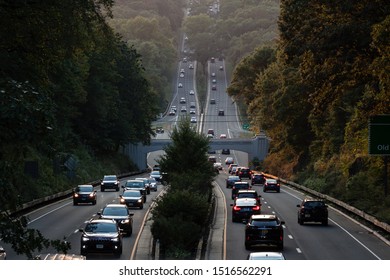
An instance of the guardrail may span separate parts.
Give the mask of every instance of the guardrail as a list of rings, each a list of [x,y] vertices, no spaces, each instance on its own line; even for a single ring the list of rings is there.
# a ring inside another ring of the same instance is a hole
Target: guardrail
[[[384,222],[380,221],[376,218],[368,214],[363,211],[356,208],[344,202],[306,187],[298,184],[294,182],[286,180],[270,174],[262,173],[267,177],[271,178],[276,179],[285,184],[304,191],[304,192],[308,193],[313,196],[319,198],[326,200],[343,209],[358,216],[363,219],[379,228],[380,228],[390,234],[390,225]]]

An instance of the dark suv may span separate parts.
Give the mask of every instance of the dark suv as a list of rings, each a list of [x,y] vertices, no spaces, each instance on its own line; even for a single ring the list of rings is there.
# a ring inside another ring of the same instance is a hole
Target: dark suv
[[[120,183],[116,175],[105,175],[101,182],[101,192],[103,192],[107,189],[114,189],[117,191],[119,191],[119,187]]]
[[[95,190],[94,189],[93,185],[78,185],[73,191],[73,205],[77,205],[80,203],[91,203],[96,206],[97,198],[97,194]]]
[[[260,199],[261,195],[258,195],[257,191],[254,189],[246,189],[244,190],[239,190],[236,195],[235,199],[242,198],[255,198],[259,203],[261,205]]]
[[[238,174],[238,175],[242,180],[242,178],[246,178],[251,179],[252,177],[252,173],[250,169],[251,168],[247,168],[243,167],[245,168],[241,168]]]
[[[234,200],[239,190],[243,190],[243,189],[247,190],[252,188],[248,182],[238,181],[240,182],[235,182],[232,188],[231,194],[231,198]]]
[[[263,186],[263,192],[266,192],[270,190],[275,191],[279,193],[280,191],[280,184],[277,180],[273,179],[266,179],[266,180]]]
[[[299,207],[298,214],[298,222],[301,226],[302,225],[306,222],[320,222],[324,225],[328,225],[328,211],[327,206],[322,200],[310,199],[304,199],[301,204],[298,204],[297,207]]]
[[[252,174],[252,180],[251,178],[252,185],[254,185],[258,184],[263,185],[265,183],[266,179],[264,175],[262,174],[254,173],[256,174]]]
[[[124,232],[129,236],[132,234],[133,226],[133,220],[132,215],[133,217],[134,213],[130,212],[126,205],[122,204],[107,204],[102,210],[102,211],[97,213],[100,219],[107,219],[116,221],[120,230]]]
[[[120,230],[116,222],[112,220],[107,220],[95,219],[97,220],[92,220],[87,223],[84,229],[79,229],[80,232],[82,232],[80,254],[84,256],[91,252],[95,253],[99,253],[101,252],[105,253],[110,252],[119,257],[122,253],[122,238]]]
[[[280,221],[276,215],[252,215],[247,224],[245,230],[245,247],[248,251],[253,245],[276,245],[279,250],[283,250],[284,238],[283,227],[284,221]]]

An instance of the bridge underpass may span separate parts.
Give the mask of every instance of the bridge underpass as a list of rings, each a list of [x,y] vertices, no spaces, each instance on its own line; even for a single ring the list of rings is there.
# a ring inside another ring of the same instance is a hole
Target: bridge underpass
[[[246,152],[248,156],[248,162],[251,162],[255,157],[260,161],[264,160],[268,153],[270,139],[264,135],[258,135],[250,139],[236,139],[232,138],[226,139],[210,139],[210,150],[218,150],[227,149],[239,151]],[[123,153],[129,157],[132,161],[140,170],[148,169],[147,158],[148,153],[161,150],[164,150],[165,146],[171,144],[172,140],[170,139],[152,139],[150,145],[136,144],[129,144],[124,147]]]

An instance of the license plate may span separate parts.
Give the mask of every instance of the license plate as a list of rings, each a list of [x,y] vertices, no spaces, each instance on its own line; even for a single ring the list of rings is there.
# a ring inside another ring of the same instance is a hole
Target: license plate
[[[268,230],[261,230],[260,234],[262,235],[266,235],[268,232]]]
[[[310,217],[310,214],[305,214],[305,217]]]
[[[133,203],[128,203],[129,206],[133,206],[135,204]]]
[[[103,249],[104,245],[103,247],[103,244],[96,244],[96,248],[99,249]]]

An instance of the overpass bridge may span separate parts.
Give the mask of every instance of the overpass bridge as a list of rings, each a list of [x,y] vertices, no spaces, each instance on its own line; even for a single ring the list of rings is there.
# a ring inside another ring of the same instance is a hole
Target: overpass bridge
[[[270,140],[265,134],[261,134],[249,139],[238,139],[233,138],[223,139],[210,139],[210,150],[220,150],[225,149],[236,150],[248,153],[248,162],[252,161],[256,157],[262,162],[268,154]],[[172,139],[152,139],[150,145],[136,144],[129,144],[124,147],[123,153],[129,157],[137,166],[141,170],[148,168],[147,161],[147,155],[148,153],[160,150],[164,150],[165,146],[166,146],[172,143]]]

